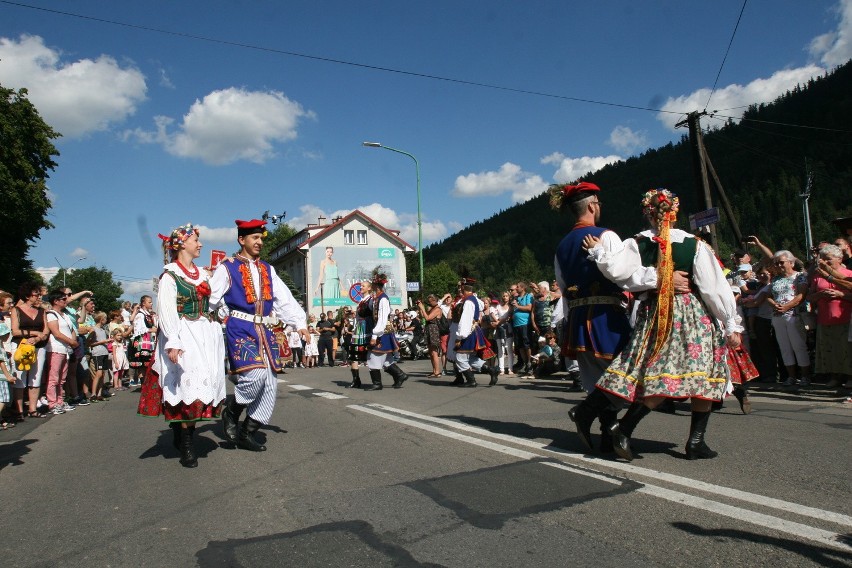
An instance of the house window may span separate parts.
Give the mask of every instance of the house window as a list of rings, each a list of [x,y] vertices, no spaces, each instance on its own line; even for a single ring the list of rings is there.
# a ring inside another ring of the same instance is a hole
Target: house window
[[[357,233],[357,244],[360,245],[366,245],[367,243],[367,231],[365,230],[358,230]]]
[[[349,245],[353,245],[354,243],[354,230],[344,230],[344,244]]]

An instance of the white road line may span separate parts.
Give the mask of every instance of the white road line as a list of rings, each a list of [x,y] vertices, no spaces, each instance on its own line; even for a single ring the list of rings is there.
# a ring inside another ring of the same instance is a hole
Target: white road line
[[[350,397],[334,393],[323,391],[319,391],[311,393],[315,396],[321,397],[327,399],[333,400],[340,399],[346,399]]]
[[[846,552],[852,551],[852,547],[844,542],[842,535],[814,527],[699,497],[649,484],[636,490],[642,493],[713,513],[792,535]],[[406,425],[522,459],[531,460],[541,458],[539,454],[532,453],[447,430],[422,422],[412,420],[377,408],[390,409],[382,405],[372,404],[368,406],[360,405],[350,405],[346,407]],[[591,472],[553,464],[557,467],[581,474],[599,477]],[[392,412],[413,416],[422,416],[394,408]],[[618,484],[617,480],[606,478],[612,482]],[[468,427],[480,431],[488,433],[481,429]],[[495,433],[494,437],[505,437]],[[543,465],[551,465],[544,461]],[[436,422],[441,419],[431,419]],[[519,442],[524,440],[512,439]]]
[[[293,384],[289,384],[291,385],[286,385],[291,389],[299,391],[314,390],[314,388],[309,386],[303,385]]]
[[[696,489],[715,495],[724,495],[741,501],[817,519],[829,521],[847,527],[852,527],[852,517],[839,513],[819,509],[722,486],[712,484],[651,469],[644,468],[621,462],[606,460],[568,451],[535,441],[503,434],[494,433],[481,428],[449,420],[419,414],[378,404],[370,404],[371,407],[468,432],[502,440],[508,442],[557,454],[591,464],[668,482],[673,484]]]

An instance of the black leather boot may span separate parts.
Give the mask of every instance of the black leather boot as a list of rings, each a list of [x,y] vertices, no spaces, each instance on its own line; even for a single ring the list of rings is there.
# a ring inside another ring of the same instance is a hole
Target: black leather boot
[[[245,405],[236,403],[235,399],[229,399],[224,408],[221,414],[224,434],[226,439],[232,443],[236,443],[238,432],[237,433],[241,413],[245,409]]]
[[[490,375],[490,379],[489,386],[492,386],[497,384],[499,373],[500,372],[498,368],[494,367],[484,364],[481,368],[481,372]]]
[[[457,370],[455,370],[455,379],[451,384],[454,386],[463,386],[465,382],[464,378],[461,372]]]
[[[601,453],[611,453],[615,451],[611,431],[613,425],[617,423],[617,419],[618,411],[611,407],[609,407],[599,412],[600,427],[601,431],[600,446]]]
[[[194,452],[192,440],[192,429],[180,427],[180,447],[181,455],[180,462],[183,467],[194,468],[198,466],[197,458]]]
[[[259,443],[257,441],[254,437],[254,433],[260,428],[261,423],[247,416],[241,425],[238,433],[237,446],[243,449],[254,451],[266,451],[266,446]]]
[[[348,385],[344,388],[360,388],[362,385],[360,378],[360,369],[351,369],[351,373],[353,378],[352,382]]]
[[[408,379],[408,375],[398,367],[397,363],[393,363],[385,368],[385,371],[393,377],[393,388],[397,389],[402,388],[402,384]]]
[[[475,379],[475,373],[472,369],[468,369],[462,373],[467,381],[461,386],[468,388],[472,388],[477,386],[477,383]]]
[[[577,433],[581,441],[588,451],[593,451],[591,440],[591,425],[601,412],[611,407],[611,403],[604,393],[598,389],[594,389],[581,403],[569,410],[568,415],[570,420],[575,423],[577,429]]]
[[[381,376],[381,370],[369,369],[372,385],[365,390],[382,390],[383,386]]]
[[[710,459],[716,457],[718,453],[709,448],[704,440],[705,433],[707,425],[711,412],[700,412],[692,411],[690,434],[686,448],[686,457],[688,460],[703,459]]]
[[[610,428],[610,433],[612,437],[613,448],[617,455],[628,461],[632,461],[634,458],[630,445],[630,439],[635,428],[641,420],[652,411],[642,403],[634,402],[628,409],[622,419],[614,423]]]
[[[740,385],[736,385],[734,388],[733,394],[738,401],[743,414],[750,414],[751,410],[751,402],[748,395],[747,391]]]

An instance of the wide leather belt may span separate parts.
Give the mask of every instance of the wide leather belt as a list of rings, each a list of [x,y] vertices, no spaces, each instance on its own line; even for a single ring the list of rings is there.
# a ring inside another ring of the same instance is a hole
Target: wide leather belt
[[[279,323],[279,319],[274,316],[264,316],[255,314],[251,314],[236,310],[230,310],[229,316],[240,320],[249,321],[257,325],[274,326]]]
[[[577,307],[592,305],[599,305],[603,304],[608,305],[618,305],[622,303],[623,298],[616,296],[590,296],[587,297],[571,300],[567,304],[569,309]]]

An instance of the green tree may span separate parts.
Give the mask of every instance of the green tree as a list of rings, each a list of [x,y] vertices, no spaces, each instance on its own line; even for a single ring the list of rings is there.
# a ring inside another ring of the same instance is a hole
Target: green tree
[[[41,230],[53,227],[47,219],[47,212],[51,206],[47,193],[48,170],[53,170],[57,165],[51,157],[60,155],[50,140],[61,136],[42,120],[37,110],[27,98],[27,89],[16,90],[0,87],[0,203],[4,204],[0,210],[0,265],[3,269],[0,273],[0,289],[15,289],[16,285],[27,278],[26,273],[32,266],[28,256],[29,250]]]
[[[539,282],[544,276],[544,270],[536,259],[534,254],[526,245],[521,251],[519,259],[513,273],[516,281],[521,281],[528,282],[532,281]]]
[[[87,267],[68,272],[65,278],[66,285],[74,292],[88,290],[92,292],[96,304],[99,310],[107,311],[119,309],[121,303],[118,298],[124,293],[121,284],[114,280],[112,272],[102,267]],[[63,282],[63,271],[59,271],[48,283],[49,290],[61,287]]]
[[[262,260],[270,262],[270,254],[283,243],[295,235],[297,231],[292,227],[285,223],[281,223],[272,230],[268,232],[268,236],[264,239],[264,243],[260,255]]]
[[[424,294],[434,294],[440,298],[443,294],[448,293],[454,294],[460,277],[450,266],[446,261],[442,261],[436,264],[427,265],[424,270]]]

